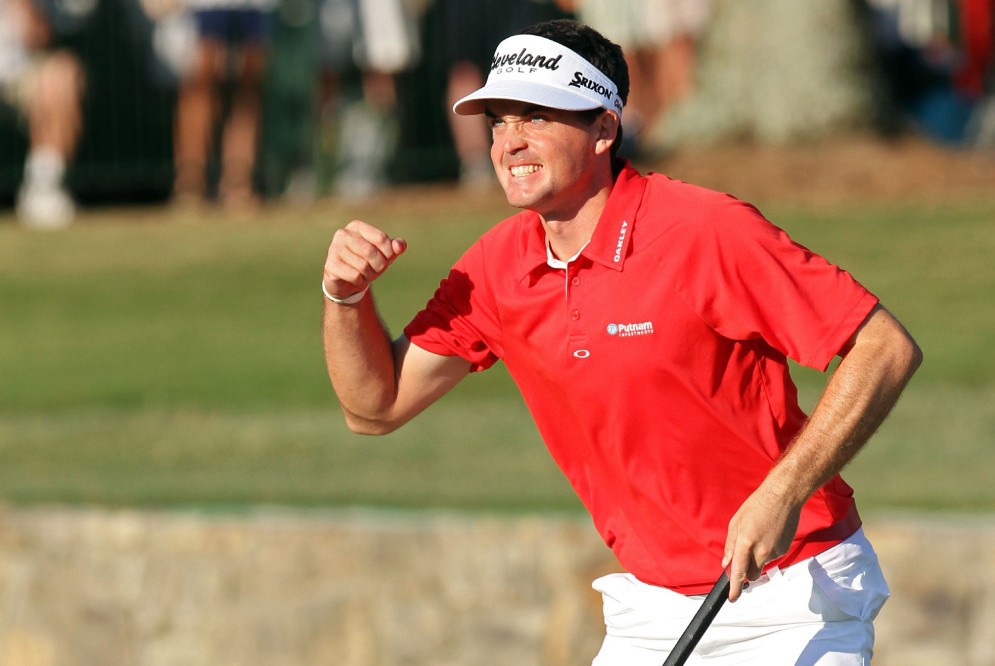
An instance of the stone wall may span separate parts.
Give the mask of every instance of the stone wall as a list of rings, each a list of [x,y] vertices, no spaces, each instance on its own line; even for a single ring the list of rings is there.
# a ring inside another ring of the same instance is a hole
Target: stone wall
[[[494,664],[566,666],[589,663],[601,640],[600,601],[590,587],[591,579],[613,569],[613,561],[584,518],[526,517],[505,518],[434,514],[261,511],[242,515],[51,509],[0,509],[0,663],[4,666],[224,665],[451,666]],[[866,528],[882,557],[894,594],[878,621],[877,666],[995,665],[995,519],[921,519],[892,517],[869,521]]]

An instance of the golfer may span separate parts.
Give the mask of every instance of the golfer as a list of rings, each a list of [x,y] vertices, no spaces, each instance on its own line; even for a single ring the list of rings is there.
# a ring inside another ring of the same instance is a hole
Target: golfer
[[[358,220],[335,232],[324,267],[324,341],[327,369],[350,428],[359,433],[386,434],[407,422],[469,375],[502,360],[516,382],[553,457],[590,513],[596,528],[625,571],[593,582],[603,596],[607,633],[595,666],[648,666],[662,663],[714,581],[726,569],[731,579],[729,599],[687,663],[867,665],[874,645],[872,621],[889,594],[874,551],[864,535],[851,488],[837,475],[881,423],[921,361],[921,351],[900,323],[852,275],[796,243],[746,202],[660,175],[642,175],[617,155],[629,83],[621,49],[592,29],[571,20],[541,23],[498,44],[486,85],[454,104],[457,114],[486,114],[492,130],[491,160],[509,203],[523,211],[497,224],[468,249],[400,337],[390,340],[368,289],[406,250],[406,241]],[[842,358],[810,416],[801,412],[787,359],[825,371],[836,355]]]

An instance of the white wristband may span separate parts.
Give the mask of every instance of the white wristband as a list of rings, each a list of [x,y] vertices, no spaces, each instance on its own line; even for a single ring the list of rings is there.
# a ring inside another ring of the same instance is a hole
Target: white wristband
[[[339,298],[332,295],[328,292],[325,286],[324,280],[322,279],[321,289],[324,296],[329,300],[334,303],[342,305],[349,305],[357,303],[364,297],[369,289],[369,285],[360,291],[345,298]]]

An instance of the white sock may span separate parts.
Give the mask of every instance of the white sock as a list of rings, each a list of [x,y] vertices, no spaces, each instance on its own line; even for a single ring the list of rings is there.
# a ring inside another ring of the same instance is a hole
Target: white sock
[[[26,161],[24,174],[25,182],[34,185],[50,187],[61,187],[65,171],[65,161],[62,155],[54,149],[46,147],[31,149]]]

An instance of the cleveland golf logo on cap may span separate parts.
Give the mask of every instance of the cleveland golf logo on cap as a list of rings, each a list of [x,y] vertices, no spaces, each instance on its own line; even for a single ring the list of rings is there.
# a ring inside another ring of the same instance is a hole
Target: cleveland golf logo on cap
[[[519,53],[503,54],[499,51],[495,53],[491,66],[491,71],[517,72],[522,73],[525,68],[542,68],[555,71],[559,69],[559,63],[562,58],[562,54],[552,57],[546,55],[530,53],[525,47]]]
[[[613,111],[621,117],[622,103],[619,99],[616,85],[595,66],[576,52],[552,40],[533,35],[515,35],[502,41],[495,51],[486,83],[483,87],[456,102],[454,112],[463,115],[484,113],[487,100],[509,100],[529,103],[544,107],[572,111],[578,111],[602,108]]]

